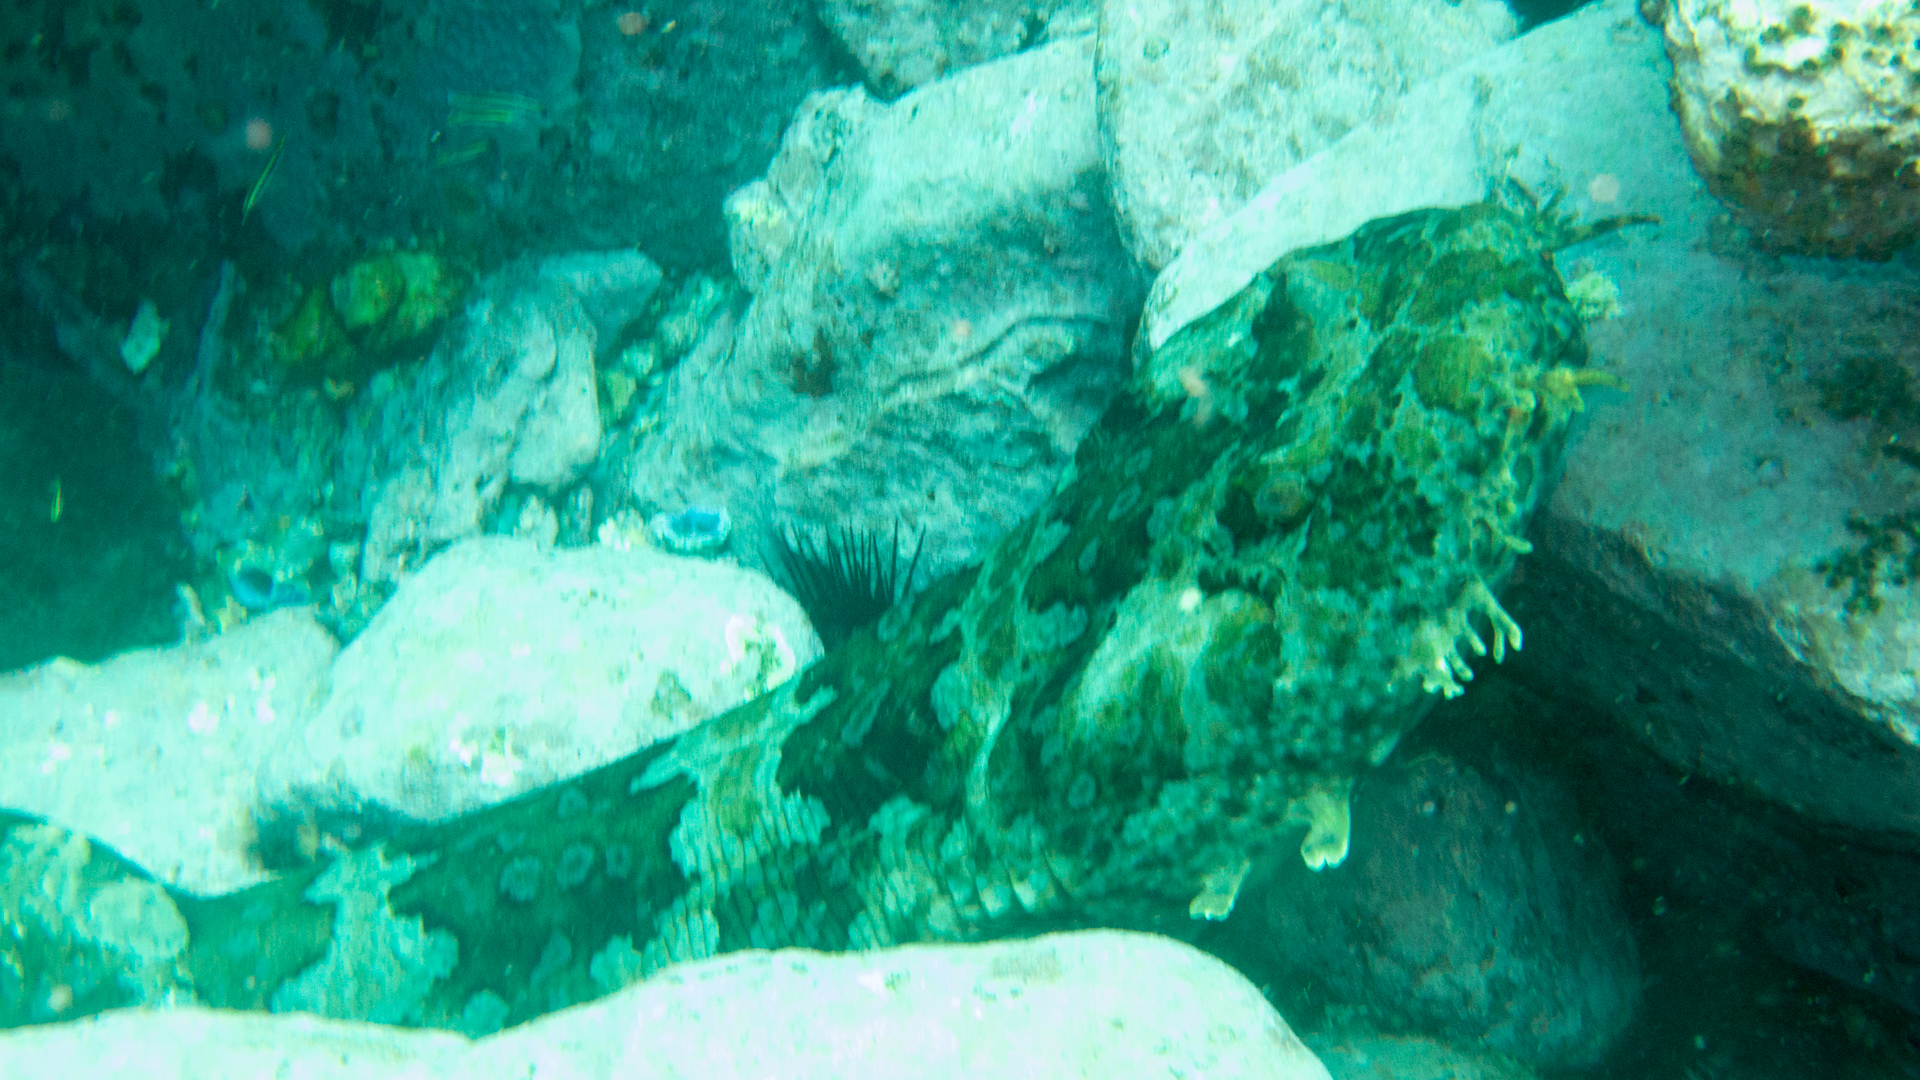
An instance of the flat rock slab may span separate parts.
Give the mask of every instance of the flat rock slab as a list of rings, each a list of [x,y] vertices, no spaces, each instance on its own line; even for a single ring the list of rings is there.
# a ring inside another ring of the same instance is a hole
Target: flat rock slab
[[[0,806],[41,815],[109,843],[164,882],[197,891],[217,891],[258,880],[262,872],[247,859],[258,764],[279,750],[320,707],[338,645],[305,609],[285,609],[201,642],[130,652],[92,666],[61,658],[0,679]]]
[[[1515,23],[1505,4],[1483,0],[1355,0],[1335,5],[1308,0],[1111,0],[1103,5],[1097,65],[1098,107],[1103,147],[1129,249],[1145,267],[1166,267],[1191,237],[1234,213],[1271,178],[1284,173],[1387,108],[1405,91],[1514,36]]]
[[[430,820],[470,811],[597,767],[757,697],[819,657],[819,645],[800,607],[764,576],[729,563],[670,555],[644,546],[545,549],[530,540],[486,536],[462,542],[439,555],[408,580],[332,667],[332,694],[304,731],[305,752],[275,761],[272,789],[336,792]]]
[[[18,1030],[0,1038],[0,1055],[11,1075],[170,1078],[296,1076],[309,1080],[485,1080],[542,1076],[634,1080],[675,1077],[913,1077],[917,1080],[1098,1077],[1102,1080],[1196,1075],[1211,1079],[1328,1080],[1327,1071],[1251,984],[1220,961],[1168,938],[1103,930],[976,946],[920,946],[866,953],[743,952],[675,967],[615,995],[476,1041],[452,1034],[284,1015],[193,1009],[118,1011],[64,1024]]]
[[[1235,212],[1195,235],[1153,284],[1142,317],[1140,346],[1156,348],[1177,330],[1210,310],[1282,255],[1346,235],[1365,222],[1426,207],[1468,205],[1498,193],[1511,178],[1543,198],[1565,195],[1560,209],[1586,220],[1624,213],[1655,213],[1670,230],[1698,228],[1716,209],[1689,165],[1667,103],[1667,69],[1657,33],[1641,23],[1628,2],[1607,0],[1475,56],[1445,74],[1413,89],[1332,145],[1276,177]]]

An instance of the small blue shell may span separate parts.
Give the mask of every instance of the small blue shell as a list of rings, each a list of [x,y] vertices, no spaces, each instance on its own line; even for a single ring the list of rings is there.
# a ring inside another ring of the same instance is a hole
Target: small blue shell
[[[658,547],[680,554],[704,556],[714,554],[725,546],[730,532],[730,518],[725,508],[690,506],[677,514],[660,513],[654,516],[648,523],[649,536]]]
[[[256,565],[242,563],[235,566],[228,576],[228,584],[234,598],[249,611],[261,612],[280,607],[309,603],[310,597],[307,589],[298,583],[277,581],[270,572]]]

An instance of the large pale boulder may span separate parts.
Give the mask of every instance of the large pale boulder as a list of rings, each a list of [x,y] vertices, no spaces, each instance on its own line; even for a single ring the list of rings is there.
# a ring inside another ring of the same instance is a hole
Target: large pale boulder
[[[1589,256],[1597,271],[1617,282],[1624,316],[1591,327],[1593,346],[1631,386],[1630,393],[1594,397],[1587,433],[1570,447],[1564,477],[1535,528],[1536,551],[1512,584],[1509,608],[1530,636],[1516,673],[1549,693],[1573,693],[1602,707],[1670,762],[1798,810],[1818,821],[1879,833],[1881,842],[1920,852],[1920,600],[1913,585],[1897,584],[1908,549],[1883,527],[1920,503],[1920,472],[1879,450],[1920,437],[1920,414],[1890,408],[1882,420],[1834,412],[1863,365],[1906,383],[1920,366],[1911,313],[1920,309],[1920,275],[1895,266],[1742,265],[1676,238],[1655,248],[1619,249]],[[1868,558],[1873,579],[1829,578],[1825,567],[1862,552],[1876,531],[1894,550]]]
[[[726,563],[605,545],[547,550],[528,540],[486,536],[454,545],[408,579],[363,633],[344,649],[331,669],[331,695],[303,729],[299,750],[271,763],[269,788],[287,791],[314,790],[435,820],[491,804],[604,764],[761,695],[819,656],[820,646],[798,605],[764,576]]]
[[[1739,209],[1762,247],[1789,252],[1884,258],[1920,238],[1920,83],[1920,8],[1893,0],[1663,0],[1665,39],[1674,66],[1673,99],[1695,164],[1718,196]]]
[[[1167,939],[1133,933],[1091,932],[975,946],[918,946],[867,953],[740,952],[675,967],[623,991],[475,1041],[452,1034],[315,1018],[199,1009],[127,1010],[0,1035],[0,1057],[12,1077],[89,1076],[170,1080],[207,1077],[297,1076],[309,1080],[502,1080],[541,1076],[644,1080],[694,1076],[1005,1080],[1035,1076],[1112,1080],[1187,1075],[1219,1080],[1329,1080],[1327,1071],[1251,984],[1216,959]]]
[[[1473,58],[1404,94],[1392,107],[1268,182],[1236,212],[1197,234],[1154,282],[1143,314],[1141,347],[1156,348],[1180,327],[1210,310],[1285,253],[1345,236],[1367,221],[1430,206],[1459,206],[1501,194],[1511,180],[1543,199],[1561,196],[1559,210],[1589,218],[1629,212],[1656,214],[1668,230],[1702,230],[1717,208],[1702,198],[1665,105],[1666,66],[1656,37],[1623,1],[1599,3]],[[1626,244],[1651,233],[1642,231],[1607,241]]]
[[[728,200],[736,267],[754,297],[730,340],[721,328],[675,368],[662,392],[658,426],[642,437],[629,466],[632,493],[646,513],[700,503],[726,507],[743,548],[756,544],[772,524],[888,526],[897,521],[928,534],[921,570],[940,573],[1004,532],[1037,506],[1127,371],[1123,340],[1142,287],[1109,214],[1094,122],[1091,40],[1083,36],[975,67],[882,107],[858,91],[821,93],[804,105],[768,175]]]
[[[1514,21],[1505,4],[1486,0],[1353,0],[1335,5],[1309,0],[1108,0],[1102,6],[1098,67],[1100,132],[1128,248],[1142,264],[1157,269],[1168,264],[1189,239],[1231,215],[1271,180],[1393,106],[1401,94],[1514,35]]]
[[[326,696],[328,673],[339,646],[303,607],[278,611],[203,641],[127,653],[90,666],[61,658],[0,678],[0,807],[36,814],[109,843],[164,882],[198,892],[216,892],[257,881],[264,875],[250,855],[260,767],[294,741]]]
[[[845,49],[858,60],[870,87],[889,98],[978,64],[1090,29],[1096,17],[1097,0],[824,0],[818,6],[820,17]]]

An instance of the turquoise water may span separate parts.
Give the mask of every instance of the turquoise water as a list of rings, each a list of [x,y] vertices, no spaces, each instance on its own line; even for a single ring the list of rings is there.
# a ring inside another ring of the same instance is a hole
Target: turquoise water
[[[1912,638],[1920,283],[1907,181],[1817,183],[1826,149],[1741,128],[1710,161],[1687,114],[1681,25],[1714,5],[1278,5],[956,4],[940,11],[838,3],[224,3],[23,4],[0,18],[8,120],[0,137],[0,801],[13,862],[0,861],[0,1018],[42,1026],[143,1002],[294,1011],[486,1034],[614,991],[669,964],[752,947],[866,948],[1113,927],[1162,934],[1228,960],[1337,1075],[1757,1078],[1920,1075],[1920,748]],[[86,874],[139,892],[161,962],[23,905],[59,868],[24,856],[33,818],[101,845]],[[1913,18],[1843,8],[1778,12],[1768,48],[1812,32],[1912,53]],[[685,523],[699,543],[663,544],[649,522]],[[134,314],[150,303],[165,326],[143,344]]]

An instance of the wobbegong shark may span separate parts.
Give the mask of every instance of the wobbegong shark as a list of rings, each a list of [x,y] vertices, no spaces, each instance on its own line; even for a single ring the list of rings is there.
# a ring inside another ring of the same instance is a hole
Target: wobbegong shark
[[[1551,252],[1633,219],[1578,225],[1546,208],[1506,201],[1377,219],[1342,240],[1287,255],[1143,360],[1040,508],[973,563],[928,586],[785,684],[692,730],[575,778],[451,820],[413,826],[246,889],[208,898],[165,887],[104,845],[33,816],[0,814],[0,1025],[46,1023],[127,1005],[182,1002],[454,1029],[476,1036],[615,991],[675,963],[747,948],[869,949],[911,942],[966,942],[1076,926],[1157,927],[1226,918],[1253,861],[1294,848],[1315,869],[1347,856],[1350,786],[1442,697],[1461,693],[1472,657],[1521,647],[1521,630],[1497,602],[1586,386],[1611,380],[1588,367],[1584,334]]]

